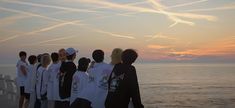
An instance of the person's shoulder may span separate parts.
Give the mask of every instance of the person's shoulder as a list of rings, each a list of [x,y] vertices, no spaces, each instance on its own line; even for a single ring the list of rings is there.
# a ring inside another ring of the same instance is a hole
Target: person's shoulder
[[[42,71],[40,72],[45,71],[47,70],[47,69],[41,66],[38,68],[38,71]]]
[[[135,66],[131,65],[130,67],[130,71],[131,70],[135,71],[136,70]]]
[[[80,72],[78,71],[76,71],[73,76],[74,77],[80,76],[79,75]]]

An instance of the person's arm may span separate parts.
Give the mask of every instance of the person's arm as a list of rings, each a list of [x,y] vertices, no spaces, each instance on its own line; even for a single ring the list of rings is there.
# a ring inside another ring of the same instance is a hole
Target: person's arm
[[[27,71],[25,66],[21,65],[20,68],[20,69],[24,76],[25,75],[26,76],[27,75]]]
[[[139,86],[137,76],[136,71],[134,67],[131,67],[131,68],[127,75],[128,75],[129,79],[129,87],[132,100],[134,107],[135,108],[144,108],[143,104],[142,104],[139,90]]]
[[[43,78],[42,82],[43,88],[42,86],[42,91],[41,92],[43,96],[46,92],[47,94],[47,87],[49,79],[49,74],[47,70],[45,70],[44,72],[43,70],[42,76],[43,74],[42,78]]]

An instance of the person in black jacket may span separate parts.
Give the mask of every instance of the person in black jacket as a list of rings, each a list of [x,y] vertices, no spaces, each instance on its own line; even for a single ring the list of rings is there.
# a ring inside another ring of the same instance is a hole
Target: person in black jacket
[[[67,50],[66,48],[67,60],[66,62],[62,62],[60,69],[59,86],[59,93],[61,100],[62,101],[57,101],[55,104],[55,108],[69,108],[69,101],[71,100],[69,100],[71,93],[72,78],[77,69],[75,64],[73,63],[75,62],[73,62],[76,57],[76,55],[77,51],[73,48],[68,48]]]
[[[139,89],[138,81],[135,67],[131,64],[134,63],[138,56],[138,55],[135,50],[130,49],[126,49],[122,54],[122,59],[123,63],[116,64],[109,78],[108,83],[108,94],[106,98],[105,107],[106,108],[128,108],[128,107],[130,100],[131,98],[133,103],[134,108],[144,108],[144,106],[142,104]]]

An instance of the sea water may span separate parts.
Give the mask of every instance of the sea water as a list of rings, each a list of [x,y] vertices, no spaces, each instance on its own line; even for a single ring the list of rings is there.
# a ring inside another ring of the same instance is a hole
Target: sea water
[[[135,64],[137,72],[138,79],[140,86],[141,97],[143,103],[146,108],[235,108],[235,64],[220,64],[190,63],[186,64],[186,63],[181,64],[179,63],[169,63],[161,64],[151,63],[145,64]],[[2,65],[0,68],[0,74],[9,75],[13,78],[16,76],[16,69],[15,65]]]

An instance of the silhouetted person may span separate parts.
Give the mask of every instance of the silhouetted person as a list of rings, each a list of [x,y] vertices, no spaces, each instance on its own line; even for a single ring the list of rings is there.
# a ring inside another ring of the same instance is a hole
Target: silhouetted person
[[[120,63],[115,65],[111,74],[108,81],[108,94],[105,103],[105,108],[128,108],[128,107],[130,100],[131,98],[133,103],[134,108],[144,108],[144,106],[142,104],[139,89],[138,81],[135,67],[131,64],[134,63],[138,56],[138,55],[135,50],[130,49],[126,49],[122,54],[122,62],[124,63]]]

